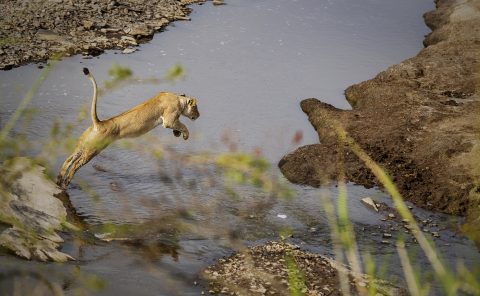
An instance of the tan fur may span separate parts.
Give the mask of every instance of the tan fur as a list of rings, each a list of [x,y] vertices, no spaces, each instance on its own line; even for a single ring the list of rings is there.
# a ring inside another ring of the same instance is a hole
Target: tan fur
[[[195,98],[189,97],[168,92],[162,92],[149,100],[121,114],[104,121],[99,120],[96,113],[97,87],[95,80],[88,70],[84,69],[85,73],[92,82],[94,90],[91,113],[92,119],[92,124],[79,138],[76,149],[65,161],[57,178],[57,184],[64,188],[69,184],[77,170],[88,162],[115,140],[128,137],[137,137],[146,133],[157,126],[161,124],[166,128],[173,129],[174,135],[178,137],[182,134],[186,141],[189,137],[189,132],[187,128],[179,119],[180,115],[186,116],[192,120],[197,119],[200,115],[198,111],[197,102]]]

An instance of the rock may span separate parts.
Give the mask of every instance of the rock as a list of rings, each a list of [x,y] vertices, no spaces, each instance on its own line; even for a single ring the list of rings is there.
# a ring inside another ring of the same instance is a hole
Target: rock
[[[135,48],[127,48],[123,50],[122,53],[125,54],[129,54],[134,52],[138,50]]]
[[[39,40],[48,41],[53,41],[60,42],[64,40],[64,38],[58,34],[54,32],[42,29],[37,31],[36,36]]]
[[[374,202],[372,198],[368,197],[364,197],[366,198],[362,198],[361,201],[363,204],[369,207],[377,212],[379,211],[377,206],[375,202]]]
[[[213,0],[213,5],[217,5],[215,6],[221,5],[225,5],[226,3],[225,4],[224,0]]]
[[[103,28],[108,24],[104,21],[99,21],[95,23],[95,27],[98,28]]]
[[[83,20],[82,23],[84,29],[89,30],[93,28],[94,26],[94,22],[91,20]]]
[[[174,20],[179,20],[190,21],[191,19],[189,17],[180,15],[176,15],[174,18],[176,19]]]
[[[162,18],[158,20],[155,20],[148,22],[148,25],[158,30],[162,28],[169,23],[168,19],[164,18]]]
[[[50,261],[63,262],[74,259],[69,255],[56,250],[64,240],[56,232],[64,229],[64,226],[70,224],[66,221],[67,212],[61,201],[54,196],[62,192],[46,175],[45,169],[26,158],[16,158],[4,163],[0,168],[2,181],[0,187],[1,200],[0,213],[3,222],[12,225],[0,234],[0,245],[10,250],[19,256],[28,259],[36,259],[42,261]]]
[[[129,36],[123,35],[125,36],[121,36],[121,42],[124,43],[131,45],[137,45],[137,43],[136,39],[130,36]]]
[[[124,32],[132,36],[141,37],[147,37],[152,35],[154,31],[147,26],[145,25],[134,25],[136,26],[126,27],[128,28],[124,29]]]

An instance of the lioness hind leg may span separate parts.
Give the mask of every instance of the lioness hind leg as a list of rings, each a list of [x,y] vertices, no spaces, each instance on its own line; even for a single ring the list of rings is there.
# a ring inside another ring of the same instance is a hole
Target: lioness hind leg
[[[81,155],[81,151],[77,150],[75,150],[64,162],[59,173],[57,177],[57,185],[62,186],[63,188],[63,184],[65,176],[68,172],[74,161],[75,162]]]
[[[92,158],[98,154],[98,151],[94,150],[83,150],[85,151],[81,151],[79,156],[73,159],[72,163],[70,165],[67,169],[66,174],[67,175],[63,177],[62,183],[60,185],[64,188],[69,185],[75,174],[82,166],[89,162]]]

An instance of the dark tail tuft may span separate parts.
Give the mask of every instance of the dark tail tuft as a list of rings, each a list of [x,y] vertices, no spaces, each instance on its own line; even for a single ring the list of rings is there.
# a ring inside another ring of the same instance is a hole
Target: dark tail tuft
[[[85,75],[89,75],[89,69],[87,68],[83,68],[83,72]]]

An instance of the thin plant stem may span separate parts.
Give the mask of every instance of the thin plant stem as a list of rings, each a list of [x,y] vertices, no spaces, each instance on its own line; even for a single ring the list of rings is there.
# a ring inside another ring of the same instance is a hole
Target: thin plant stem
[[[29,90],[25,95],[17,108],[14,113],[9,119],[5,125],[0,132],[0,142],[4,141],[13,127],[20,118],[24,112],[27,106],[31,101],[34,95],[38,90],[50,73],[54,68],[58,61],[57,59],[54,59],[49,61],[49,62],[45,68]]]
[[[334,211],[335,213],[333,204],[330,199],[326,194],[322,194],[323,206],[331,229],[331,233],[335,257],[339,264],[344,264],[344,256],[341,245],[340,234],[338,222],[335,216]],[[344,296],[350,296],[351,294],[348,276],[346,273],[346,269],[337,268],[340,286],[341,291]]]
[[[403,241],[398,241],[396,246],[397,250],[402,266],[404,275],[405,275],[406,280],[409,291],[412,296],[421,296],[421,292],[417,281],[415,278],[414,271],[411,264]]]
[[[395,185],[384,169],[379,166],[358,144],[354,139],[349,136],[345,129],[341,126],[339,122],[330,118],[335,131],[341,142],[346,144],[350,149],[372,172],[375,176],[383,185],[392,198],[397,209],[403,219],[407,220],[413,235],[416,239],[427,257],[445,289],[448,295],[455,295],[456,289],[455,280],[451,274],[446,269],[441,261],[435,248],[426,238],[420,229],[413,216],[409,210],[402,197]]]
[[[338,186],[339,190],[338,199],[338,221],[340,225],[340,233],[341,241],[345,250],[348,261],[354,273],[358,275],[363,274],[362,270],[362,266],[360,262],[360,257],[352,224],[351,224],[348,213],[348,196],[345,178],[343,150],[343,146],[340,145],[337,161],[339,170],[338,177]],[[359,281],[355,281],[357,291],[359,295],[366,295],[367,291],[364,287],[360,286]]]

